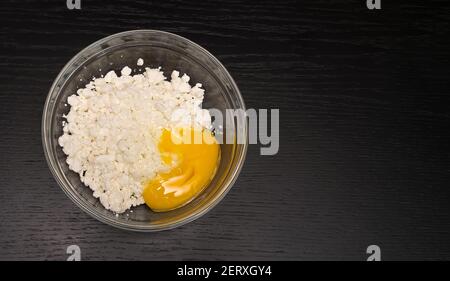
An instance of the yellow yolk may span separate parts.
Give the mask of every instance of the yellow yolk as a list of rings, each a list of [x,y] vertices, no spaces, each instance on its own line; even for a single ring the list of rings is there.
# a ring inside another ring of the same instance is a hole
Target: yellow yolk
[[[179,128],[181,129],[170,130],[164,129],[158,146],[163,162],[171,168],[170,172],[156,174],[158,175],[148,182],[144,188],[143,197],[147,205],[153,210],[159,212],[172,210],[182,206],[197,196],[207,185],[212,179],[216,171],[219,161],[220,147],[212,133],[207,130],[201,130],[190,128]]]

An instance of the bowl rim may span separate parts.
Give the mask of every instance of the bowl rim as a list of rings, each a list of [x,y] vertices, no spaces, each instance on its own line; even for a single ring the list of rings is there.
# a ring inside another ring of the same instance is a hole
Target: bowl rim
[[[236,92],[238,101],[245,112],[246,108],[245,103],[237,85],[228,71],[222,63],[206,49],[194,42],[186,38],[176,34],[164,31],[149,29],[137,29],[116,33],[100,39],[92,43],[80,51],[67,62],[54,80],[47,95],[43,111],[41,123],[41,137],[44,153],[48,167],[59,186],[63,191],[79,208],[92,217],[101,222],[120,229],[138,232],[153,232],[167,230],[182,226],[203,216],[216,206],[224,198],[236,181],[242,169],[247,154],[248,146],[248,123],[244,122],[243,130],[245,142],[243,144],[242,152],[237,160],[237,165],[235,169],[231,171],[230,179],[223,190],[207,204],[190,216],[179,220],[173,223],[159,225],[151,227],[143,225],[130,225],[120,221],[117,221],[99,212],[94,211],[83,201],[79,199],[75,192],[71,192],[71,186],[62,181],[56,168],[57,164],[52,154],[51,142],[46,135],[50,128],[47,126],[46,121],[51,114],[49,110],[52,98],[51,96],[66,70],[82,57],[85,52],[104,43],[116,38],[137,33],[144,33],[165,35],[184,42],[191,45],[196,48],[221,67],[224,73],[228,78],[232,88]]]

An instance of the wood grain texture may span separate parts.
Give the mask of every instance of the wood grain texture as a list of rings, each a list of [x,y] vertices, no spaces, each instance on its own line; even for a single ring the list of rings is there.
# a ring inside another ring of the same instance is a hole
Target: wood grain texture
[[[381,246],[383,259],[450,259],[449,86],[448,72],[450,41],[449,37],[450,11],[448,1],[407,1],[403,4],[382,1],[382,11],[368,11],[364,1],[198,1],[82,1],[82,11],[67,11],[64,1],[22,1],[0,1],[0,77],[2,86],[0,92],[0,205],[0,259],[35,260],[61,260],[66,258],[65,249],[70,244],[80,245],[83,260],[175,260],[287,260],[348,259],[365,260],[365,248],[373,243]],[[188,38],[203,46],[222,61],[238,84],[249,108],[280,108],[280,153],[272,157],[260,156],[258,146],[251,146],[241,176],[225,199],[205,217],[175,230],[150,234],[132,233],[112,228],[93,219],[77,208],[61,191],[47,168],[41,144],[40,123],[44,101],[53,80],[67,61],[85,46],[107,35],[131,29],[157,29],[172,32]]]

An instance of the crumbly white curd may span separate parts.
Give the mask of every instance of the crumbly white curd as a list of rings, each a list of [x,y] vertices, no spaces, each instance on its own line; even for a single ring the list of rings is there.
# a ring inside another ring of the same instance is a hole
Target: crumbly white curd
[[[204,94],[201,83],[192,87],[189,83],[190,78],[185,74],[181,76],[177,70],[172,72],[170,81],[167,80],[160,68],[156,69],[145,68],[145,73],[132,75],[132,69],[124,66],[119,77],[114,71],[108,72],[104,77],[95,79],[67,99],[70,109],[63,123],[63,134],[59,139],[59,143],[67,157],[69,168],[80,175],[81,181],[92,189],[94,197],[98,198],[105,208],[120,214],[130,208],[144,203],[143,195],[144,183],[167,169],[156,146],[161,135],[161,128],[174,128],[186,125],[209,129],[211,125],[211,117],[208,111],[201,108]],[[140,59],[138,65],[144,64]]]

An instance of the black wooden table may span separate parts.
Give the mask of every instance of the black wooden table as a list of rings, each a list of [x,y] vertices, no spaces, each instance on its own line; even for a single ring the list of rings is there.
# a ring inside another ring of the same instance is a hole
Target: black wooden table
[[[0,1],[0,54],[0,259],[65,260],[67,245],[80,245],[83,260],[113,259],[268,260],[367,259],[366,248],[371,244],[379,245],[383,260],[410,259],[450,259],[449,77],[448,72],[450,41],[449,33],[450,11],[449,1],[405,1],[401,5],[382,0],[382,10],[368,10],[365,1],[201,1],[100,1],[82,0],[82,10],[67,10],[65,1]],[[251,145],[243,171],[234,187],[221,203],[205,216],[192,223],[171,231],[144,234],[118,230],[95,220],[80,210],[64,195],[51,175],[44,158],[41,141],[41,118],[44,101],[53,80],[67,61],[85,46],[107,35],[131,29],[157,29],[172,32],[188,38],[203,46],[223,62],[237,82],[249,108],[280,108],[280,152],[274,156],[259,156],[259,146]]]

